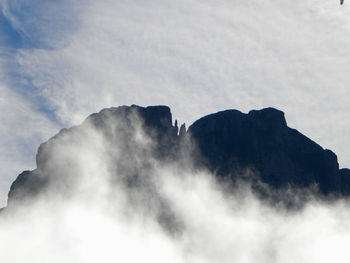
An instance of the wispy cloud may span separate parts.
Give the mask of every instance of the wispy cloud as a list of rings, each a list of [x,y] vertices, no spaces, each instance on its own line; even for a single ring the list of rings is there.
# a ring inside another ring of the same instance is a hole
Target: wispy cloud
[[[82,130],[78,128],[66,132],[52,141],[45,154],[50,161],[48,166],[41,168],[53,183],[47,192],[43,191],[37,200],[26,207],[14,207],[0,218],[0,244],[3,261],[20,262],[82,262],[87,263],[99,261],[110,262],[185,262],[193,263],[202,262],[242,262],[285,263],[298,261],[304,263],[329,262],[335,260],[339,262],[348,262],[348,244],[350,240],[349,204],[341,200],[327,204],[312,199],[302,210],[289,211],[270,206],[256,198],[249,186],[243,185],[236,191],[226,191],[228,186],[217,182],[214,175],[203,171],[192,171],[189,160],[166,165],[159,163],[150,151],[152,142],[140,128],[137,118],[130,118],[131,127],[136,129],[125,130],[124,123],[107,115],[103,127],[96,129],[87,122]],[[178,231],[173,232],[161,223],[159,215],[168,210],[180,225]],[[129,183],[133,178],[135,170],[139,174],[133,185]],[[119,152],[124,146],[128,146],[128,150]],[[161,206],[163,199],[167,201],[165,206]],[[147,170],[142,167],[146,163]]]
[[[7,87],[0,83],[0,120],[1,124],[0,131],[0,166],[2,166],[0,180],[0,206],[5,206],[7,199],[7,194],[11,184],[17,174],[24,170],[33,169],[36,167],[35,160],[36,150],[39,144],[53,135],[57,131],[58,126],[44,116],[30,103]]]

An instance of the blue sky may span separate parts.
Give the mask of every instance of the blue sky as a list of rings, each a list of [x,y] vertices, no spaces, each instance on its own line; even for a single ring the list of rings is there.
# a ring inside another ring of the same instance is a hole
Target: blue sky
[[[31,83],[31,79],[24,76],[20,73],[18,64],[16,61],[16,55],[19,49],[20,50],[42,48],[51,48],[42,44],[40,40],[40,35],[36,34],[34,28],[32,32],[23,31],[19,28],[16,28],[15,24],[11,20],[12,16],[21,18],[24,11],[32,15],[31,9],[26,6],[23,7],[18,11],[13,14],[9,14],[10,10],[8,11],[4,8],[5,4],[3,4],[3,8],[0,14],[0,53],[3,61],[2,73],[4,76],[3,81],[15,92],[33,104],[34,109],[46,115],[54,121],[57,121],[53,109],[46,103],[45,99],[40,95],[40,91]]]
[[[174,116],[188,124],[206,114],[229,108],[235,108],[245,112],[251,109],[272,106],[285,111],[288,124],[304,133],[326,148],[334,150],[338,155],[341,166],[350,166],[349,134],[350,130],[348,91],[350,80],[350,7],[345,3],[341,7],[338,0],[298,0],[282,3],[276,0],[255,1],[237,0],[190,0],[169,1],[151,0],[116,1],[108,0],[95,1],[69,0],[56,1],[40,0],[0,0],[0,122],[0,163],[2,170],[0,177],[0,204],[5,204],[7,192],[11,183],[22,170],[35,168],[35,155],[38,145],[52,136],[61,128],[81,123],[86,116],[105,107],[134,104],[146,105],[165,104],[171,106]]]
[[[13,28],[11,24],[1,12],[0,17],[0,30],[2,38],[1,39],[1,46],[15,48],[21,47],[22,45],[22,39],[20,34]]]

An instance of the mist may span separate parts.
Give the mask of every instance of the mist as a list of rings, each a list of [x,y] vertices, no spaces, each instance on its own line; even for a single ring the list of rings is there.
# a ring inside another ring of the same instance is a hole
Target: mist
[[[179,158],[160,161],[155,152],[156,144],[144,129],[137,113],[126,121],[112,121],[105,112],[106,119],[103,130],[92,124],[97,120],[90,116],[82,125],[61,132],[41,147],[45,158],[36,169],[50,178],[48,184],[40,194],[31,198],[25,196],[21,202],[14,200],[0,216],[0,239],[1,257],[4,262],[119,262],[306,262],[347,262],[348,252],[347,247],[350,241],[349,204],[346,200],[324,201],[312,195],[302,207],[292,210],[286,208],[279,204],[272,204],[261,199],[253,192],[249,182],[239,182],[234,186],[223,180],[218,180],[216,176],[208,171],[194,168],[191,157],[180,149]],[[299,193],[290,189],[295,195]],[[286,195],[283,191],[278,194]]]

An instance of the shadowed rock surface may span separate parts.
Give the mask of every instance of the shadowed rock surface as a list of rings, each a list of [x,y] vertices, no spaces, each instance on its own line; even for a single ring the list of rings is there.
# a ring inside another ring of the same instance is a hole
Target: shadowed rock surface
[[[323,148],[296,130],[288,127],[283,112],[272,108],[253,110],[246,114],[236,110],[227,110],[206,116],[193,123],[186,132],[185,124],[179,130],[177,120],[174,125],[169,107],[162,106],[141,107],[134,105],[107,109],[89,116],[82,125],[62,130],[47,142],[40,145],[37,155],[37,168],[33,171],[26,171],[19,175],[12,185],[8,197],[8,207],[15,206],[16,203],[24,203],[46,191],[57,191],[68,194],[82,168],[76,166],[75,160],[80,153],[71,153],[65,148],[75,144],[77,149],[84,150],[87,142],[96,138],[86,131],[92,127],[97,131],[97,135],[104,138],[110,169],[114,177],[110,178],[112,184],[117,181],[123,183],[130,188],[130,199],[136,203],[145,202],[132,193],[142,191],[152,202],[146,203],[156,207],[162,207],[158,220],[166,219],[164,224],[177,228],[177,223],[171,212],[165,209],[167,202],[158,195],[152,176],[155,162],[172,163],[188,157],[196,169],[207,169],[215,173],[218,178],[225,178],[234,183],[238,179],[250,180],[258,192],[260,183],[277,190],[289,187],[303,190],[317,186],[320,195],[327,196],[346,196],[350,194],[350,169],[339,169],[336,155],[331,151]],[[153,195],[159,196],[156,202]],[[268,195],[268,191],[259,191]],[[139,140],[139,134],[144,136]],[[144,140],[145,136],[150,142]]]
[[[313,184],[318,185],[320,191],[324,194],[334,193],[342,195],[350,193],[347,185],[349,180],[349,174],[344,170],[340,171],[336,155],[331,151],[323,148],[294,129],[288,128],[283,112],[272,108],[267,108],[258,111],[252,110],[247,115],[235,110],[229,110],[216,113],[202,118],[189,127],[189,132],[199,149],[201,156],[199,163],[213,171],[219,176],[230,176],[234,178],[239,170],[248,168],[259,174],[262,181],[275,188],[291,185],[299,187],[307,187]]]

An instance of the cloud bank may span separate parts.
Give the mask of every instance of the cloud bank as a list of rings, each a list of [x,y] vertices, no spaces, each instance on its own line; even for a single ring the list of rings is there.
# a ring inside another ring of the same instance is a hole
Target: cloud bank
[[[44,169],[51,173],[46,176],[53,176],[52,187],[28,206],[13,207],[0,217],[0,243],[2,260],[14,262],[94,262],[102,260],[106,262],[233,262],[300,262],[347,262],[350,227],[348,222],[349,212],[349,203],[343,200],[327,203],[315,200],[311,201],[301,210],[291,211],[268,205],[257,198],[250,190],[249,185],[242,185],[234,191],[227,191],[228,186],[217,181],[214,175],[204,171],[193,170],[188,159],[185,162],[162,164],[146,150],[152,149],[153,143],[138,126],[137,122],[128,141],[121,140],[125,134],[113,133],[118,123],[109,123],[107,132],[96,129],[86,123],[82,130],[72,130],[55,139],[55,144],[47,154],[52,157]],[[133,154],[123,159],[125,152],[119,151],[125,145],[131,148]],[[139,177],[130,184],[129,178],[135,178],[130,168],[140,169]],[[111,149],[111,142],[120,146]],[[174,221],[178,227],[172,228]],[[163,214],[169,215],[164,219]]]

